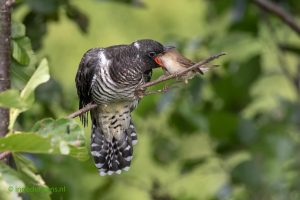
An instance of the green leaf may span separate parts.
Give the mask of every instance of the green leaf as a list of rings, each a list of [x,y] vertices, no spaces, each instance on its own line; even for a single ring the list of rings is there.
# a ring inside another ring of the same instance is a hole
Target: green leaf
[[[20,133],[10,134],[3,138],[0,138],[0,151],[23,152],[35,153],[56,154],[69,155],[74,157],[80,160],[84,160],[88,159],[87,148],[86,150],[85,143],[84,132],[80,125],[75,122],[74,120],[64,119],[55,120],[51,119],[45,119],[39,122],[33,127],[37,132]]]
[[[257,56],[254,56],[250,59],[240,64],[240,65],[237,71],[236,72],[236,73],[231,74],[233,75],[234,83],[246,89],[248,89],[259,77],[261,73],[261,56],[259,55],[255,55]]]
[[[263,175],[260,168],[258,166],[257,162],[256,162],[252,160],[247,160],[243,162],[242,162],[233,169],[231,173],[233,183],[242,183],[252,188],[257,188],[261,187],[262,181],[262,175]]]
[[[27,108],[27,104],[20,98],[20,94],[19,91],[11,89],[12,90],[7,90],[3,92],[0,93],[0,105],[1,107],[12,108],[21,109],[25,109]]]
[[[12,200],[10,199],[17,200],[21,200],[21,199],[18,195],[16,187],[17,188],[22,188],[25,186],[24,182],[20,179],[20,175],[14,170],[9,167],[5,164],[0,162],[0,199],[3,200]]]
[[[40,134],[36,133],[27,133],[24,132],[20,133],[10,134],[3,138],[0,138],[0,151],[24,152],[37,153],[48,153],[52,149],[51,146],[50,138],[41,136]]]
[[[39,191],[33,192],[27,192],[27,193],[30,197],[31,200],[41,200],[39,199],[47,200],[51,200],[50,195],[51,193],[48,187],[40,175],[36,174],[36,170],[32,162],[23,156],[22,155],[14,154],[14,158],[18,171],[19,172],[22,179],[25,183],[27,189],[33,188]]]
[[[17,22],[13,22],[12,24],[11,31],[11,36],[13,39],[20,38],[25,36],[25,26],[21,23]]]
[[[22,65],[26,65],[25,66],[29,64],[30,60],[30,58],[27,52],[17,41],[13,40],[12,41],[12,56],[14,60],[18,63]]]
[[[61,154],[66,155],[70,155],[77,158],[81,160],[86,160],[88,157],[87,150],[85,146],[85,140],[84,131],[78,123],[71,119],[61,119],[55,120],[48,118],[49,119],[44,119],[36,123],[33,128],[33,131],[37,132],[45,136],[50,136],[52,144],[54,143],[58,147],[57,149]]]
[[[70,153],[70,149],[68,145],[65,141],[60,141],[59,145],[60,153],[64,155],[68,155]]]
[[[234,137],[237,130],[238,121],[238,117],[236,114],[224,111],[220,112],[212,112],[209,117],[209,128],[211,135],[221,140],[228,141],[230,141]]]
[[[181,172],[182,174],[190,172],[193,170],[206,162],[207,162],[207,157],[202,157],[200,158],[188,159],[183,161],[181,165]]]
[[[252,99],[250,95],[250,90],[252,86],[259,77],[261,72],[261,60],[259,55],[251,57],[250,59],[240,63],[235,63],[238,64],[234,67],[229,67],[226,75],[221,78],[216,75],[215,81],[211,82],[216,95],[222,99],[224,103],[224,107],[228,108],[228,109],[237,111],[243,109],[250,103]]]
[[[245,60],[249,59],[254,56],[258,54],[260,54],[262,48],[261,47],[261,43],[254,37],[250,34],[238,32],[234,32],[225,37],[221,36],[223,37],[214,38],[214,39],[211,44],[210,49],[212,49],[216,51],[224,51],[228,52],[228,55],[222,58],[223,62],[231,60],[243,62]],[[243,51],[240,50],[243,49]]]
[[[27,67],[31,67],[30,71],[32,71],[33,72],[29,74],[31,74],[34,72],[31,70],[36,68],[34,67],[36,64],[37,63],[36,56],[32,49],[31,39],[29,37],[25,36],[26,37],[17,38],[12,41],[15,41],[22,50],[24,50],[25,54],[25,56],[28,56],[28,64],[27,62],[23,63],[24,62],[19,62],[18,60],[14,59],[12,60],[14,65],[22,68]]]
[[[245,144],[250,144],[255,142],[255,139],[257,139],[257,132],[258,134],[257,128],[254,123],[254,122],[248,119],[246,119],[241,117],[239,118],[238,127],[238,136],[240,141]]]
[[[43,83],[48,81],[50,77],[48,63],[46,59],[43,59],[40,63],[38,67],[34,73],[31,77],[26,85],[20,94],[21,100],[29,105],[31,105],[34,101],[33,94],[34,96],[34,91],[36,88],[38,86]],[[20,113],[25,111],[27,109],[11,109],[10,112],[10,121],[9,130],[12,130],[14,124],[17,118]]]
[[[40,13],[46,15],[50,15],[56,12],[57,12],[60,2],[61,1],[45,0],[42,1],[38,0],[25,0],[26,4],[30,7],[30,9],[37,13]]]
[[[75,6],[70,4],[67,4],[66,9],[66,13],[67,17],[75,22],[83,33],[87,33],[88,30],[89,20],[86,14],[84,13],[79,9]]]
[[[21,93],[21,97],[26,101],[30,95],[31,94],[33,93],[37,86],[38,86],[43,83],[48,81],[50,77],[49,72],[48,62],[47,59],[43,59],[40,63],[37,69],[32,76],[29,81],[24,88]]]

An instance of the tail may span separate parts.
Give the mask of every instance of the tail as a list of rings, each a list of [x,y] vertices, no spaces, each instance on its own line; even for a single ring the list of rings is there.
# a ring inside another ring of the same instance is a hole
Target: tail
[[[120,174],[122,170],[127,171],[129,170],[132,158],[133,152],[133,147],[137,142],[137,136],[134,125],[130,120],[130,125],[128,129],[125,130],[125,134],[122,134],[121,140],[114,137],[111,139],[106,138],[101,129],[101,127],[97,127],[94,123],[92,127],[91,142],[91,153],[94,159],[96,167],[97,167],[101,176],[110,175],[115,173]]]

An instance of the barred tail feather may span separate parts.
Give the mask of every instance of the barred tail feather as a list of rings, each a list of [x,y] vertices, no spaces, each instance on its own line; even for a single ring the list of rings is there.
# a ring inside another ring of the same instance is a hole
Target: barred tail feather
[[[115,174],[113,173],[120,174],[122,170],[127,171],[129,170],[132,158],[133,153],[133,149],[132,145],[137,143],[137,139],[135,129],[132,123],[130,123],[130,127],[125,131],[124,137],[118,140],[114,136],[110,142],[104,135],[100,127],[93,125],[91,137],[91,153],[94,159],[96,167],[97,167],[101,176]]]
[[[137,144],[138,140],[136,132],[135,127],[132,121],[130,121],[130,125],[128,129],[127,128],[126,133],[130,138],[131,136],[131,140],[133,145]]]

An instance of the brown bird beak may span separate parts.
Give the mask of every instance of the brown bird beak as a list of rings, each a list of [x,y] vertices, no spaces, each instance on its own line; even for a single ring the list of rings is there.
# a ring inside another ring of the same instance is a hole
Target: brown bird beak
[[[175,48],[177,47],[173,46],[164,46],[164,52],[163,53]]]
[[[164,46],[164,51],[156,56],[154,59],[155,62],[162,67],[164,67],[162,62],[160,58],[162,56],[167,52],[177,47],[173,46]]]

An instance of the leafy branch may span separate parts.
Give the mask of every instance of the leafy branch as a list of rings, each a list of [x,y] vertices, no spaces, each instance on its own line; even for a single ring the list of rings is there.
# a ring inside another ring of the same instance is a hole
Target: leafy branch
[[[297,94],[298,94],[298,100],[300,100],[300,68],[299,66],[297,66],[298,70],[297,72],[297,76],[295,77],[289,72],[287,67],[288,63],[283,55],[283,51],[287,46],[281,45],[278,36],[277,38],[276,32],[277,32],[268,19],[269,18],[265,18],[267,26],[270,32],[271,39],[273,39],[274,43],[276,43],[278,47],[278,56],[279,66],[283,74],[295,89]],[[253,2],[259,7],[263,10],[265,11],[273,14],[280,18],[280,19],[299,35],[300,35],[300,25],[298,25],[292,15],[291,15],[278,5],[270,1],[266,0],[254,0]]]
[[[275,15],[277,16],[292,29],[299,35],[300,35],[300,27],[296,22],[292,16],[279,6],[272,2],[267,0],[254,0],[253,2],[262,9],[274,14]]]

